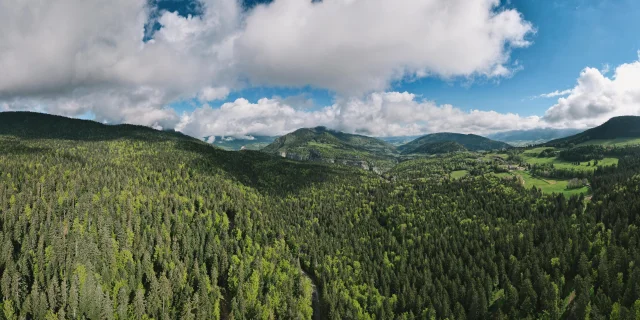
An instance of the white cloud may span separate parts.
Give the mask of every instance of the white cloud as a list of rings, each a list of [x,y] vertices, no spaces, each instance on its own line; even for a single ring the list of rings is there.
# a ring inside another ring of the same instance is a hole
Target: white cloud
[[[19,108],[26,105],[37,105],[47,112],[75,116],[91,111],[97,118],[110,122],[127,122],[149,125],[156,123],[174,123],[177,118],[174,111],[165,109],[169,103],[180,99],[193,97],[218,83],[233,84],[233,77],[230,72],[232,40],[240,25],[240,8],[235,0],[205,0],[205,6],[209,8],[202,17],[181,17],[174,13],[162,12],[158,20],[162,27],[155,35],[153,41],[143,42],[144,28],[149,16],[146,0],[64,0],[50,1],[28,0],[18,1],[0,0],[0,71],[0,100]]]
[[[221,100],[226,99],[230,92],[229,88],[225,87],[207,87],[203,89],[202,89],[198,97],[202,101],[210,101]]]
[[[239,67],[256,83],[261,84],[290,86],[309,85],[333,90],[342,93],[357,93],[385,89],[391,81],[407,77],[428,75],[446,77],[483,75],[489,77],[510,75],[509,48],[529,46],[530,42],[525,38],[535,30],[517,11],[498,9],[499,0],[327,0],[320,2],[293,0],[276,0],[271,5],[258,7],[246,18],[246,28],[236,43]]]
[[[536,97],[537,98],[551,98],[560,96],[564,96],[568,95],[572,92],[571,88],[566,90],[561,91],[557,90],[555,91],[550,93],[542,94]]]
[[[160,12],[156,21],[162,26],[148,43],[143,41],[152,10],[145,0],[20,0],[0,0],[0,110],[32,110],[72,116],[92,114],[97,121],[113,123],[126,122],[166,128],[176,127],[195,136],[235,136],[282,134],[298,128],[322,125],[345,131],[377,135],[407,135],[438,131],[483,133],[540,126],[573,127],[597,124],[615,115],[640,113],[640,61],[620,65],[607,77],[607,69],[585,68],[574,88],[545,94],[540,97],[562,97],[541,118],[474,110],[470,111],[418,99],[410,93],[385,92],[393,81],[428,77],[507,77],[522,66],[510,59],[510,49],[531,45],[527,37],[536,31],[516,10],[499,8],[500,0],[325,0],[321,2],[280,0],[244,13],[236,0],[202,0],[203,15],[187,18],[171,12]],[[248,85],[326,88],[340,96],[333,105],[317,108],[309,96],[299,96],[258,100],[255,104],[241,98],[216,110],[206,105],[182,116],[166,106],[178,100],[197,98],[203,102],[226,99],[231,92]]]
[[[35,105],[47,112],[76,116],[89,112],[108,122],[124,121],[149,125],[175,122],[176,115],[164,107],[177,100],[196,98],[208,101],[226,98],[230,91],[249,85],[247,79],[258,85],[303,87],[309,85],[345,93],[360,93],[385,89],[392,81],[405,77],[508,76],[513,70],[509,60],[509,49],[530,45],[524,37],[534,30],[517,11],[498,9],[499,0],[327,0],[317,3],[300,0],[275,0],[272,4],[244,13],[237,0],[202,0],[203,15],[194,17],[185,17],[147,7],[147,0],[61,0],[51,1],[29,0],[0,0],[0,102],[18,108]],[[153,40],[144,43],[145,26],[157,21],[163,28],[152,34]]]
[[[467,112],[450,105],[437,106],[434,102],[417,100],[415,95],[405,92],[370,93],[365,99],[351,99],[339,100],[334,104],[314,111],[297,109],[277,99],[262,99],[255,103],[242,99],[222,105],[218,110],[207,105],[197,108],[194,112],[184,114],[176,129],[187,134],[198,137],[214,135],[222,136],[273,135],[281,135],[302,127],[326,126],[338,130],[375,136],[397,136],[446,131],[466,133],[485,133],[516,129],[528,129],[540,126],[540,117],[523,117],[516,114],[503,114],[491,111],[472,110]]]
[[[627,115],[640,115],[640,60],[630,63],[622,64],[615,69],[612,77],[606,77],[600,70],[593,68],[586,68],[581,72],[576,85],[569,96],[558,99],[557,103],[546,111],[544,120],[555,125],[569,125],[576,126],[597,125],[614,116]]]

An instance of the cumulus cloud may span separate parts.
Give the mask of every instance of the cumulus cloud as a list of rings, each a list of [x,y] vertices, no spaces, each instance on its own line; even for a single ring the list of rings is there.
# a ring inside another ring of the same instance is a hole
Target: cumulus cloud
[[[597,125],[614,116],[627,115],[640,115],[640,61],[622,64],[615,69],[612,77],[607,77],[599,70],[595,68],[586,68],[581,72],[576,85],[571,91],[569,96],[558,99],[557,103],[547,110],[544,116],[544,120],[552,124],[577,125]]]
[[[503,114],[491,111],[481,111],[477,110],[465,111],[450,105],[437,105],[430,101],[418,100],[415,94],[395,92],[371,93],[363,99],[355,98],[339,100],[335,104],[315,110],[300,110],[284,103],[278,99],[261,99],[254,104],[243,98],[223,105],[217,110],[207,105],[198,108],[192,113],[184,114],[176,129],[192,136],[201,137],[215,135],[221,136],[274,135],[281,135],[302,127],[326,126],[341,131],[377,136],[397,136],[446,131],[466,133],[485,133],[516,129],[530,129],[540,125],[540,117],[523,117],[513,113]]]
[[[221,100],[226,99],[230,92],[229,88],[225,87],[207,87],[203,89],[202,90],[198,96],[201,101],[208,101]]]
[[[5,109],[22,109],[35,106],[46,112],[75,116],[90,112],[102,121],[172,125],[178,117],[165,106],[178,100],[198,98],[203,101],[225,99],[231,91],[252,85],[304,87],[308,85],[351,94],[385,89],[393,81],[405,77],[508,76],[512,71],[509,56],[510,49],[530,45],[526,38],[534,29],[516,10],[499,8],[499,0],[327,0],[320,2],[297,0],[277,0],[244,13],[237,0],[200,0],[201,15],[184,17],[174,12],[160,12],[148,6],[148,0],[58,0],[54,1],[24,0],[20,1],[0,0],[0,101]],[[144,28],[158,23],[160,30]]]
[[[128,122],[149,125],[159,122],[170,123],[177,118],[175,112],[164,109],[167,104],[176,100],[195,96],[201,90],[207,95],[207,88],[216,83],[233,83],[226,70],[230,67],[232,40],[240,25],[240,10],[235,0],[205,0],[204,5],[209,9],[200,17],[182,17],[170,12],[162,12],[157,22],[163,27],[155,33],[153,40],[144,43],[144,27],[148,22],[150,9],[146,0],[72,0],[42,1],[34,0],[16,1],[0,0],[0,67],[0,101],[13,105],[12,109],[35,104],[48,112],[74,116],[90,111],[99,119],[110,122]]]
[[[509,65],[509,48],[529,46],[530,42],[525,38],[535,30],[516,10],[498,10],[499,0],[327,0],[320,2],[293,0],[277,0],[269,5],[256,7],[246,20],[246,27],[236,43],[239,68],[257,84],[293,86],[304,84],[333,90],[342,93],[356,93],[385,89],[391,81],[407,77],[422,77],[428,75],[444,77],[483,75],[488,77],[508,76],[512,71]]]

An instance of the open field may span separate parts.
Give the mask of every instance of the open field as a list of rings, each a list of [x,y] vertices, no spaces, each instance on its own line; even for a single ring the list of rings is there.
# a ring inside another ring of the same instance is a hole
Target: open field
[[[588,188],[584,187],[576,189],[567,190],[568,180],[561,180],[543,179],[531,176],[528,172],[517,173],[522,176],[525,182],[525,186],[528,187],[534,186],[541,189],[545,193],[562,193],[568,196],[580,194],[588,192]]]
[[[534,186],[542,190],[543,193],[562,193],[568,197],[574,195],[584,194],[588,193],[589,189],[587,187],[583,187],[578,189],[567,190],[568,180],[563,180],[543,179],[531,176],[528,172],[518,172],[516,173],[493,173],[492,175],[499,177],[504,178],[512,177],[518,175],[523,177],[525,183],[525,187],[530,188]]]
[[[455,171],[451,172],[450,177],[451,175],[451,179],[459,179],[468,175],[470,173],[466,170],[457,170],[459,171]]]

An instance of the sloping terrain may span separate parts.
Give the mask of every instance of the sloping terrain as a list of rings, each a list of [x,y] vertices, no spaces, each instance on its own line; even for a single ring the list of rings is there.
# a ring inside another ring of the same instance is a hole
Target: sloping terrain
[[[26,114],[22,124],[39,123],[31,127],[15,127],[0,135],[0,318],[13,319],[436,319],[633,319],[640,311],[640,230],[636,227],[640,222],[640,148],[615,149],[618,165],[582,173],[589,185],[563,193],[547,194],[535,184],[547,183],[550,189],[565,188],[559,179],[543,178],[543,171],[529,177],[516,166],[515,149],[486,161],[471,151],[405,160],[384,177],[350,167],[289,160],[259,152],[230,152],[179,134],[129,126],[107,126],[77,120]],[[55,124],[66,123],[65,129],[54,130]],[[77,127],[84,135],[73,134]]]
[[[422,145],[438,142],[454,142],[459,144],[469,151],[485,151],[507,149],[512,148],[509,144],[502,142],[492,140],[487,138],[472,134],[442,133],[436,133],[432,134],[426,135],[397,148],[403,154],[407,154],[418,153]]]
[[[640,116],[622,116],[612,118],[600,126],[590,129],[575,135],[560,139],[550,141],[545,145],[557,147],[565,147],[572,144],[575,145],[586,143],[595,140],[612,140],[624,138],[640,138]]]
[[[411,153],[416,154],[441,154],[454,152],[467,151],[467,149],[461,144],[457,142],[453,141],[442,141],[436,142],[425,143],[418,146],[411,151]]]
[[[390,144],[375,138],[359,135],[343,133],[322,127],[300,129],[278,138],[262,150],[263,152],[295,160],[317,161],[331,163],[337,163],[361,167],[368,170],[383,171],[395,165],[395,147]]]

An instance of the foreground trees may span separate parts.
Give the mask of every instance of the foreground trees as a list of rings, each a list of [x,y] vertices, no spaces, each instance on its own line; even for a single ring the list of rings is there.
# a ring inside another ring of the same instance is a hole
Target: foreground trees
[[[295,163],[250,152],[228,153],[190,140],[145,138],[64,140],[0,136],[0,289],[4,319],[30,318],[47,319],[311,319],[314,313],[332,319],[517,319],[634,319],[640,315],[640,192],[640,154],[631,148],[621,154],[619,168],[599,168],[590,179],[594,198],[551,196],[484,174],[490,167],[462,157],[448,162],[415,162],[402,174],[384,178],[354,169]],[[464,170],[480,175],[455,181],[445,178],[447,170]],[[314,304],[314,289],[320,299]]]

